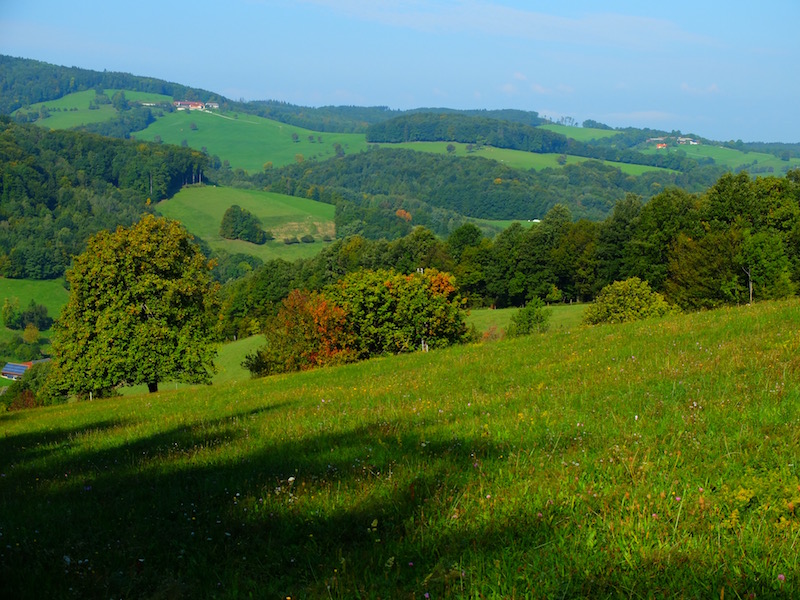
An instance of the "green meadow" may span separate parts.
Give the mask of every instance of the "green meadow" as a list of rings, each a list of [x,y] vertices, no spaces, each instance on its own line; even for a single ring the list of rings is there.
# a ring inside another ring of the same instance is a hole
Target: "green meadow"
[[[184,188],[172,198],[158,203],[156,208],[162,215],[181,222],[188,231],[208,242],[212,249],[253,255],[265,260],[280,258],[291,261],[297,258],[308,257],[318,253],[327,242],[322,241],[323,236],[335,237],[334,206],[302,198],[261,191],[211,186],[190,186]],[[263,228],[273,234],[275,240],[259,245],[239,240],[228,240],[221,237],[219,231],[223,215],[231,205],[237,205],[253,213],[261,220]],[[315,243],[284,244],[284,238],[299,238],[305,235],[313,235]]]
[[[89,110],[89,104],[95,99],[96,93],[93,89],[84,91],[72,93],[55,100],[35,104],[23,111],[30,113],[38,113],[41,106],[46,106],[49,110],[49,118],[42,120],[38,120],[35,124],[52,129],[67,129],[82,125],[110,120],[116,116],[117,112],[111,104],[100,105],[97,109]],[[108,89],[103,91],[109,99],[118,91],[123,91],[127,100],[131,102],[141,102],[172,103],[172,97],[158,94],[125,90]]]
[[[0,304],[7,298],[19,298],[20,308],[25,308],[32,300],[46,307],[49,315],[53,317],[57,316],[63,305],[67,303],[68,293],[63,279],[53,280],[40,280],[10,279],[0,277]],[[5,325],[0,316],[0,324]]]
[[[540,125],[541,128],[554,132],[579,141],[586,142],[597,139],[616,136],[619,132],[614,130],[599,129],[553,124]]]
[[[695,159],[712,158],[717,165],[733,170],[742,167],[746,170],[763,176],[770,175],[782,176],[789,169],[800,168],[800,159],[795,158],[785,161],[771,154],[755,152],[743,152],[739,150],[718,146],[703,144],[697,145],[683,145],[666,149],[658,150],[652,147],[641,151],[651,154],[665,152],[675,153],[679,152],[683,153],[689,158]],[[762,170],[770,167],[774,170],[771,174]]]
[[[297,161],[300,154],[304,160],[322,160],[336,156],[335,144],[340,144],[345,154],[357,153],[367,148],[364,134],[320,133],[252,115],[201,111],[177,111],[167,114],[143,130],[133,134],[137,139],[152,141],[158,136],[166,143],[181,145],[185,141],[187,145],[198,150],[205,148],[210,155],[217,155],[223,160],[228,160],[232,168],[241,168],[251,173],[263,170],[267,162],[278,167]],[[293,134],[297,134],[297,142],[292,138]]]
[[[446,142],[410,142],[406,143],[379,144],[383,147],[402,148],[438,154],[449,154],[457,156],[479,156],[500,162],[512,168],[526,170],[539,170],[547,168],[562,168],[558,161],[562,155],[554,153],[547,153],[543,154],[485,146],[477,150],[467,151],[467,144]],[[667,170],[654,167],[609,161],[601,161],[605,164],[618,168],[624,173],[636,176],[648,171]],[[566,164],[577,164],[589,160],[584,157],[566,155]],[[448,152],[447,146],[454,146],[453,152]]]
[[[570,328],[522,338],[379,359],[353,365],[211,387],[199,387],[9,413],[0,416],[0,576],[5,596],[17,598],[242,598],[794,598],[798,596],[800,413],[800,304],[794,299],[620,325]]]
[[[50,317],[56,318],[67,301],[69,293],[65,288],[63,279],[55,280],[41,280],[9,279],[0,277],[0,306],[7,299],[18,298],[20,309],[25,309],[31,301],[44,305]],[[0,315],[0,342],[7,342],[14,333],[6,327]],[[43,337],[49,338],[49,330],[42,333]]]
[[[487,338],[502,336],[511,321],[511,317],[518,312],[520,308],[510,308],[496,309],[482,308],[471,310],[467,320],[468,324],[475,326],[478,332]],[[581,324],[583,316],[587,304],[556,304],[548,307],[551,312],[551,316],[548,322],[550,331],[578,328]]]

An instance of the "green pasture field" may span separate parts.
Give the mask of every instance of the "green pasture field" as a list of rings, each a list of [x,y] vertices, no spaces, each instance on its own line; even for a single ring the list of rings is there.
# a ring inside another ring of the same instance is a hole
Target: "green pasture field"
[[[367,148],[364,134],[320,133],[252,115],[201,111],[178,111],[165,115],[147,128],[132,135],[141,140],[153,141],[156,136],[160,136],[163,142],[178,145],[185,141],[192,148],[199,150],[205,147],[210,155],[217,155],[223,160],[228,160],[232,168],[241,168],[251,173],[263,170],[265,164],[271,162],[275,168],[295,162],[299,154],[306,160],[323,160],[335,156],[334,144],[339,143],[346,154],[357,153]],[[298,142],[293,142],[292,133],[298,134]],[[195,131],[191,128],[192,122],[196,127]]]
[[[321,240],[324,235],[335,238],[334,206],[302,198],[261,191],[211,186],[187,186],[172,198],[158,203],[155,208],[164,216],[181,222],[189,232],[201,238],[209,244],[212,249],[253,255],[265,260],[280,258],[290,261],[315,255],[328,243]],[[232,205],[237,205],[253,213],[261,220],[263,228],[274,235],[275,240],[259,245],[239,240],[228,240],[219,236],[219,228],[225,211]],[[307,234],[314,235],[315,243],[284,244],[283,238],[300,237]]]
[[[799,593],[800,457],[800,304],[794,299],[628,324],[565,329],[522,338],[373,360],[358,364],[218,386],[193,388],[0,414],[0,572],[5,596],[17,598],[109,597],[190,598],[797,598]]]
[[[582,142],[587,142],[592,140],[615,136],[620,132],[613,130],[597,129],[553,124],[541,125],[540,128],[548,130]]]
[[[562,167],[557,161],[561,155],[556,153],[543,154],[485,146],[478,150],[467,152],[467,144],[451,142],[410,142],[406,143],[379,144],[383,147],[402,148],[438,154],[450,154],[463,157],[468,156],[479,156],[503,163],[510,167],[523,170],[552,168],[557,169]],[[624,173],[636,176],[648,171],[668,170],[654,167],[609,161],[601,161],[605,164],[618,168]],[[584,157],[566,155],[566,164],[577,164],[589,160]],[[447,146],[452,144],[456,149],[451,153],[447,152]]]
[[[67,129],[82,125],[110,120],[118,114],[111,104],[100,105],[96,110],[88,110],[89,103],[94,100],[96,94],[93,89],[69,94],[59,99],[35,104],[28,108],[20,109],[26,112],[38,113],[41,106],[46,106],[50,111],[50,115],[47,119],[35,121],[37,125],[51,129]],[[128,101],[165,103],[172,103],[172,97],[151,93],[123,90]],[[113,89],[108,89],[103,91],[109,99],[119,90]]]
[[[64,286],[64,279],[50,280],[10,279],[0,277],[0,304],[7,298],[19,298],[20,308],[25,308],[32,300],[46,307],[50,316],[55,318],[59,314],[62,307],[66,304],[69,294]],[[2,321],[0,316],[0,324],[5,325]]]
[[[697,145],[684,145],[658,150],[654,146],[641,150],[645,153],[652,154],[663,152],[681,152],[691,159],[713,158],[717,165],[733,170],[745,165],[747,171],[760,176],[766,176],[770,175],[781,176],[788,170],[800,168],[800,159],[792,158],[786,162],[771,154],[755,152],[744,152],[735,149],[704,144]],[[767,167],[772,167],[774,172],[753,172],[759,170]]]
[[[53,280],[44,280],[10,279],[0,277],[0,307],[6,299],[18,298],[20,309],[25,309],[32,300],[45,306],[50,317],[54,318],[58,317],[62,307],[66,304],[69,294],[65,288],[63,279]],[[6,328],[0,315],[0,342],[7,342],[15,332]],[[41,333],[42,337],[49,338],[50,329]]]
[[[46,307],[50,317],[57,318],[62,308],[66,303],[69,295],[62,279],[39,281],[41,280],[9,279],[0,277],[0,307],[6,299],[18,298],[20,309],[26,308],[31,300]],[[14,335],[21,333],[7,328],[0,314],[0,343],[8,342]],[[41,339],[49,339],[53,330],[48,329],[40,332]],[[11,384],[10,380],[0,378],[0,387],[5,387]]]
[[[234,385],[241,382],[250,380],[250,372],[241,365],[245,357],[264,344],[265,340],[263,336],[258,335],[219,345],[217,357],[215,361],[216,372],[212,379],[212,386],[217,387],[227,385]],[[125,396],[147,394],[147,386],[143,384],[122,388],[118,391]],[[161,385],[162,391],[181,389],[185,389],[192,386],[183,383],[166,382]]]
[[[520,309],[516,308],[490,309],[485,308],[471,310],[467,320],[470,325],[474,325],[479,332],[487,337],[502,335],[510,323],[512,316]],[[548,307],[551,311],[551,315],[548,326],[551,331],[576,329],[581,326],[583,314],[587,305],[575,303],[576,304],[555,304]]]

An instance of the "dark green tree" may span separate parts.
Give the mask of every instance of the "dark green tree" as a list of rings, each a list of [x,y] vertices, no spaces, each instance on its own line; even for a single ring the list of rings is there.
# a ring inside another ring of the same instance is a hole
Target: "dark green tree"
[[[262,228],[259,219],[249,211],[237,205],[233,205],[224,212],[220,228],[220,235],[225,238],[233,240],[237,239],[257,244],[263,244],[269,239],[273,239]]]

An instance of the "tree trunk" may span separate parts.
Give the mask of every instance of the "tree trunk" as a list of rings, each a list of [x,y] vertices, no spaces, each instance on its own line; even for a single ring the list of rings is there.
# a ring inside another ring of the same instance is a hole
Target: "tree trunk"
[[[158,391],[158,382],[152,382],[147,384],[149,393],[154,393]]]

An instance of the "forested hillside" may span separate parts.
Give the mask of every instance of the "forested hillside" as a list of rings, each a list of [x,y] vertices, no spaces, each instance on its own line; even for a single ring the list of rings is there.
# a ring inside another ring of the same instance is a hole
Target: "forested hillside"
[[[124,89],[162,94],[176,98],[207,101],[215,100],[220,101],[222,97],[211,92],[148,77],[137,76],[126,73],[102,71],[96,71],[74,67],[57,66],[39,61],[0,55],[0,114],[9,114],[18,108],[45,101],[57,99],[69,93],[96,88]]]
[[[208,159],[200,153],[188,149],[112,139],[85,133],[62,131],[47,131],[35,126],[15,124],[6,117],[0,117],[0,275],[17,278],[49,279],[62,275],[73,255],[82,251],[87,237],[102,229],[111,229],[137,221],[144,212],[150,211],[149,203],[173,195],[184,184],[199,181]]]
[[[491,160],[475,157],[458,158],[390,148],[378,148],[359,154],[317,163],[302,163],[268,171],[257,179],[270,189],[282,193],[325,199],[325,190],[344,190],[360,195],[394,197],[393,210],[404,208],[402,198],[420,200],[431,206],[456,212],[473,218],[517,220],[540,219],[550,208],[560,203],[569,207],[575,218],[603,219],[625,193],[634,193],[646,198],[669,186],[678,186],[696,192],[706,189],[722,174],[723,170],[713,167],[700,167],[689,173],[658,171],[648,172],[638,177],[627,176],[618,169],[596,161],[539,171],[520,171]]]

